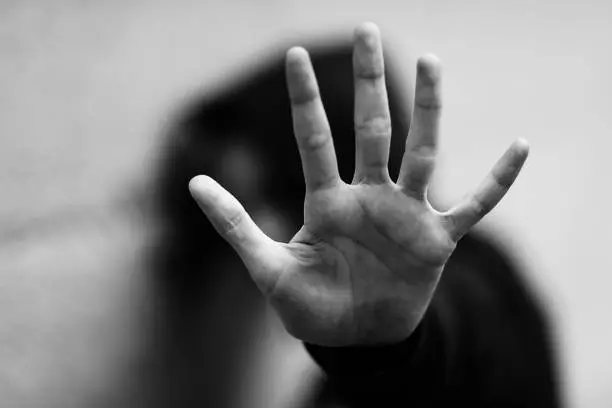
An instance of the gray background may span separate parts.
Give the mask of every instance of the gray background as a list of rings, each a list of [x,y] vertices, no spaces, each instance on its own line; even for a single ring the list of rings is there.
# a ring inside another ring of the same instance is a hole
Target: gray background
[[[151,303],[142,274],[142,254],[157,229],[147,210],[146,196],[163,130],[191,96],[218,86],[274,45],[334,33],[350,37],[353,26],[366,19],[377,23],[409,80],[413,78],[415,57],[430,51],[444,61],[444,110],[440,162],[432,190],[448,206],[477,184],[514,137],[525,137],[532,143],[532,154],[515,187],[481,227],[496,230],[521,259],[557,322],[556,332],[562,360],[562,377],[569,406],[607,407],[612,405],[612,326],[608,314],[612,307],[608,209],[612,202],[609,186],[612,115],[611,3],[604,1],[417,1],[293,0],[109,1],[105,2],[58,0],[4,1],[0,3],[0,393],[3,407],[56,407],[112,405],[117,388],[130,383],[131,363],[139,351],[139,334]]]

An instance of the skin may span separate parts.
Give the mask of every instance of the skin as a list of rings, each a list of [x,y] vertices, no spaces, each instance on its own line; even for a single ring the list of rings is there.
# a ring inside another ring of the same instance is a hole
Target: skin
[[[192,195],[221,236],[229,242],[243,261],[257,285],[275,308],[289,333],[300,340],[328,346],[375,345],[395,343],[406,339],[415,329],[428,307],[446,263],[460,238],[501,200],[516,178],[528,155],[529,145],[521,138],[512,144],[479,186],[462,201],[446,212],[437,212],[428,202],[427,189],[435,162],[441,105],[439,60],[430,54],[418,60],[413,118],[398,179],[395,183],[389,177],[387,166],[391,133],[380,31],[373,23],[364,23],[355,30],[353,66],[355,89],[356,168],[352,182],[348,184],[340,180],[332,137],[307,51],[298,47],[288,50],[286,58],[286,72],[296,140],[300,153],[306,185],[303,226],[288,243],[276,242],[264,234],[252,220],[238,201],[210,177],[198,176],[192,179],[189,186]]]

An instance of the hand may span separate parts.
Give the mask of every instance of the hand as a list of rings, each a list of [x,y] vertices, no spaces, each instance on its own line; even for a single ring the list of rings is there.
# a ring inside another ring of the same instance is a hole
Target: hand
[[[440,111],[440,64],[434,56],[421,57],[418,61],[414,111],[399,177],[396,184],[389,178],[387,166],[391,133],[380,36],[376,25],[366,23],[356,29],[354,39],[356,167],[352,184],[346,184],[339,177],[333,142],[309,56],[303,48],[292,48],[287,53],[286,68],[295,134],[300,152],[306,184],[303,226],[288,244],[273,241],[260,230],[235,198],[209,177],[197,176],[190,183],[191,193],[221,236],[231,244],[245,264],[255,282],[276,309],[289,333],[302,340],[319,345],[339,346],[394,343],[406,339],[419,323],[429,304],[445,264],[460,238],[501,200],[517,176],[528,154],[528,146],[524,140],[516,140],[477,189],[449,211],[440,213],[429,205],[426,192],[435,161]]]

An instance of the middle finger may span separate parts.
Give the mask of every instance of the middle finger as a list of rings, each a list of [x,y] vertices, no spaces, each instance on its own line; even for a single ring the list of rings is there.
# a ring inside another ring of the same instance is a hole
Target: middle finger
[[[389,181],[388,168],[387,167],[391,134],[391,124],[385,80],[383,55],[380,32],[377,26],[371,23],[366,23],[355,29],[354,40],[353,64],[355,88],[355,110],[354,114],[356,139],[356,167],[353,182],[383,183]]]

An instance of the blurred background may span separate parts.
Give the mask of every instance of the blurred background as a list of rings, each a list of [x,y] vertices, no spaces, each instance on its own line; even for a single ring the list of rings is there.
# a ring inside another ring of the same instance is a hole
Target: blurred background
[[[612,329],[608,315],[612,310],[612,260],[608,253],[610,223],[605,214],[612,201],[605,177],[612,172],[610,132],[612,125],[612,54],[610,50],[612,4],[605,1],[562,2],[544,1],[375,1],[213,0],[147,1],[5,0],[0,3],[0,367],[0,396],[5,407],[86,407],[118,405],[119,389],[130,386],[142,348],[140,334],[154,303],[143,277],[143,259],[158,228],[149,213],[148,195],[164,131],[192,97],[212,91],[259,61],[275,46],[322,40],[331,35],[349,38],[356,23],[376,21],[408,84],[413,78],[416,58],[426,52],[436,53],[444,63],[444,102],[440,159],[432,189],[443,204],[451,205],[481,180],[496,159],[517,136],[530,140],[532,153],[515,187],[480,227],[494,231],[517,255],[553,316],[560,353],[563,387],[568,406],[608,407],[612,405]]]

